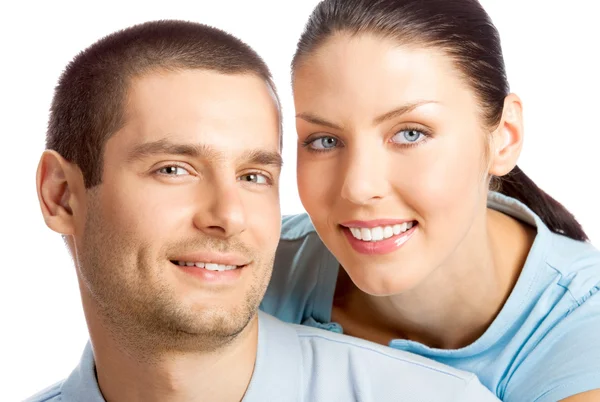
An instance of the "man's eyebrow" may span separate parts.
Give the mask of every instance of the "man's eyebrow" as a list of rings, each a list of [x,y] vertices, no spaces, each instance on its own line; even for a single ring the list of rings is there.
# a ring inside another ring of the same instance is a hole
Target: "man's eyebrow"
[[[272,166],[276,168],[281,168],[283,164],[282,158],[279,152],[262,150],[256,149],[258,150],[254,150],[246,152],[241,156],[240,161],[247,163],[268,166]]]
[[[207,158],[216,158],[218,155],[213,149],[207,146],[198,144],[193,144],[175,143],[166,139],[162,139],[156,141],[148,142],[137,145],[134,149],[129,152],[127,159],[128,162],[132,162],[156,155],[177,155],[186,156],[194,158],[198,158],[202,157]]]
[[[225,159],[226,155],[207,145],[197,144],[176,143],[166,139],[162,139],[156,141],[140,144],[130,151],[127,158],[128,162],[134,162],[149,157],[159,155],[176,155],[185,156],[198,159],[209,159],[214,160]],[[275,151],[268,151],[261,149],[245,151],[238,159],[240,162],[252,164],[267,165],[273,166],[280,169],[283,163],[280,153]]]

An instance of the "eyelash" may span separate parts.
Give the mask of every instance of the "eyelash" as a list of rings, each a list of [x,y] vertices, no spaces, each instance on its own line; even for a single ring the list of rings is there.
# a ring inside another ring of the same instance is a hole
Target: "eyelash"
[[[162,173],[160,173],[161,170],[167,168],[171,167],[175,167],[183,169],[187,171],[189,175],[194,175],[190,171],[191,169],[183,164],[182,164],[172,162],[162,166],[154,170],[154,173],[161,176],[172,178],[177,178],[181,176],[177,175],[173,175]],[[248,183],[256,184],[260,186],[273,186],[273,180],[270,175],[266,174],[265,172],[259,171],[250,171],[240,175],[240,177],[252,175],[259,175],[264,177],[267,183],[256,183],[250,182]]]
[[[154,170],[155,174],[167,177],[177,177],[180,175],[171,175],[163,173],[160,173],[160,171],[166,168],[173,167],[181,168],[182,169],[188,172],[188,174],[192,175],[193,174],[189,171],[192,170],[187,166],[183,164],[173,162],[169,162],[171,163],[162,166]]]
[[[243,173],[245,174],[240,175],[240,177],[252,175],[259,175],[264,177],[266,181],[266,183],[258,183],[248,182],[254,184],[261,186],[272,186],[273,184],[273,180],[270,175],[264,172],[260,171],[250,171],[248,172]],[[242,181],[244,180],[239,180]]]
[[[403,148],[413,148],[419,146],[428,141],[431,137],[431,132],[421,127],[413,126],[408,126],[396,131],[394,136],[398,134],[403,131],[416,131],[422,134],[423,138],[417,142],[405,144],[392,144],[395,146]]]
[[[424,129],[421,127],[411,126],[407,126],[395,132],[394,136],[398,134],[403,131],[416,131],[422,134],[424,138],[419,141],[414,143],[404,144],[392,143],[393,146],[403,148],[413,148],[422,144],[430,139],[431,135],[429,131]],[[330,149],[315,149],[310,147],[310,144],[320,139],[327,138],[335,138],[341,145],[341,141],[336,137],[332,135],[325,135],[321,136],[315,137],[310,137],[305,140],[300,145],[305,148],[310,152],[317,153],[324,153],[329,152],[340,147],[339,143],[336,148]]]
[[[311,144],[316,141],[320,139],[327,138],[334,138],[341,143],[341,141],[334,136],[326,135],[322,136],[314,137],[310,137],[302,142],[301,145],[302,147],[307,149],[309,152],[318,153],[322,153],[331,152],[331,150],[323,149],[315,149],[310,147]]]

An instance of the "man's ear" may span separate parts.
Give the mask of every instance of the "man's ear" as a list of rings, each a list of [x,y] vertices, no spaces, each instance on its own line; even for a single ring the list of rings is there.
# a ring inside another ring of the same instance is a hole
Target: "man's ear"
[[[46,150],[41,156],[37,171],[36,182],[38,197],[43,216],[48,227],[54,231],[63,235],[74,235],[76,226],[74,218],[81,207],[81,195],[86,193],[82,174],[78,167],[64,159],[61,155],[54,151]]]
[[[500,177],[509,173],[516,165],[522,149],[524,136],[522,106],[521,101],[517,95],[513,94],[509,94],[504,101],[503,111],[500,123],[496,129],[492,134],[492,142],[489,175]]]

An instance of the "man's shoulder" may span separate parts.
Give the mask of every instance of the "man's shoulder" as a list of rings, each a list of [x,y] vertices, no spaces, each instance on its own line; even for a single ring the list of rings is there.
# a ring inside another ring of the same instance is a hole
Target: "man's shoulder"
[[[24,400],[24,402],[54,402],[63,401],[62,397],[62,393],[61,391],[64,380],[56,383],[50,386],[30,397]]]
[[[465,401],[498,401],[496,397],[482,385],[474,374],[454,368],[418,355],[361,339],[315,328],[293,324],[288,324],[294,329],[298,338],[302,355],[305,362],[303,376],[307,379],[308,395],[313,400],[325,400],[322,393],[346,393],[348,397],[359,395],[370,395],[364,400],[408,400]],[[334,378],[339,389],[334,390],[329,387],[314,386],[325,383]]]
[[[353,355],[357,357],[363,356],[373,362],[381,361],[387,365],[381,370],[387,370],[395,366],[404,366],[413,370],[432,372],[437,376],[447,376],[455,379],[460,382],[467,383],[475,378],[474,374],[453,368],[428,358],[412,353],[379,344],[362,339],[302,325],[291,324],[294,328],[303,347],[312,349],[311,353],[323,353],[325,357],[330,354],[336,355],[340,353]]]

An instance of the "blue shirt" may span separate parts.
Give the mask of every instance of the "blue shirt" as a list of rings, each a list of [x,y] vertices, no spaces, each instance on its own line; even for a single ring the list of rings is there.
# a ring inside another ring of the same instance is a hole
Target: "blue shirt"
[[[488,329],[478,340],[464,348],[453,350],[431,348],[417,342],[399,339],[390,342],[390,347],[415,353],[476,374],[481,382],[502,400],[520,402],[526,401],[553,402],[584,391],[600,388],[600,252],[588,243],[576,241],[551,232],[531,210],[516,200],[497,193],[490,193],[488,206],[516,218],[537,228],[537,234],[517,283],[501,311]],[[273,276],[261,309],[285,321],[342,332],[342,328],[331,320],[331,311],[339,264],[320,240],[307,214],[284,217],[280,244],[277,252]]]
[[[260,311],[257,355],[253,375],[243,402],[277,402],[296,401],[317,402],[350,401],[379,402],[393,401],[412,402],[443,402],[447,401],[482,402],[498,401],[478,380],[475,375],[457,370],[422,357],[355,338],[303,326],[286,324]],[[104,402],[96,379],[93,350],[88,342],[79,365],[67,379],[30,398],[27,402]]]

